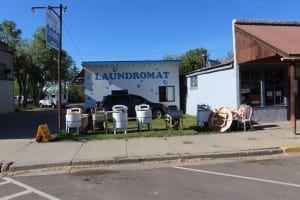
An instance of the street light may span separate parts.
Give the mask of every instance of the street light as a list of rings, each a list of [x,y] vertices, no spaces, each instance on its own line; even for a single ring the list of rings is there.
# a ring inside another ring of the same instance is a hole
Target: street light
[[[60,133],[61,127],[62,112],[61,107],[61,68],[62,58],[61,60],[62,54],[62,11],[66,12],[67,7],[61,4],[58,6],[43,6],[33,7],[30,9],[34,12],[38,9],[49,9],[58,17],[59,21],[60,32],[59,36],[59,40],[58,57],[58,129]],[[59,9],[59,13],[56,12],[56,9]]]

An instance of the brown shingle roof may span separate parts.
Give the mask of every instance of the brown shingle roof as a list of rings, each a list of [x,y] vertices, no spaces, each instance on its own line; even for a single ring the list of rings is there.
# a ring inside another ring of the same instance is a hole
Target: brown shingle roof
[[[275,53],[283,57],[296,57],[300,56],[300,26],[299,22],[286,22],[282,21],[266,22],[253,22],[249,21],[245,22],[241,21],[235,23],[235,28],[240,31],[247,35],[258,42],[271,49]]]

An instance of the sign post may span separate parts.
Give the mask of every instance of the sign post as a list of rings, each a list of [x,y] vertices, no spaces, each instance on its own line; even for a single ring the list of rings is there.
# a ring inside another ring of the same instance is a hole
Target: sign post
[[[61,131],[62,107],[62,95],[61,78],[61,74],[62,52],[62,9],[66,10],[66,7],[61,4],[60,3],[59,7],[48,6],[40,7],[32,7],[32,10],[39,9],[46,9],[46,43],[57,50],[58,50],[58,129],[59,133]],[[57,13],[55,9],[59,9],[59,13]]]

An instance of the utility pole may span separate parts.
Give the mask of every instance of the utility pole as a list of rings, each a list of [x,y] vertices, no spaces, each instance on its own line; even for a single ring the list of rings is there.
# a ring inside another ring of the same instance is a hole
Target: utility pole
[[[290,61],[290,67],[289,72],[290,70],[290,114],[291,130],[293,135],[296,135],[296,97],[297,91],[296,76],[296,64],[294,60]]]
[[[45,6],[33,7],[31,8],[33,12],[37,9],[47,9],[51,10],[51,12],[57,16],[59,20],[59,37],[58,42],[56,39],[56,43],[52,45],[51,44],[49,45],[58,50],[58,129],[59,133],[61,131],[62,111],[62,96],[61,77],[61,73],[62,53],[62,13],[63,9],[65,11],[67,7],[61,4],[58,6]],[[59,11],[57,14],[56,9],[59,9]],[[46,40],[47,42],[47,37]]]
[[[284,57],[280,60],[284,62],[286,61],[289,62],[290,66],[289,67],[290,87],[290,114],[291,132],[294,135],[298,134],[297,133],[296,112],[297,101],[298,89],[298,83],[296,77],[296,65],[300,60],[300,58],[298,57]]]

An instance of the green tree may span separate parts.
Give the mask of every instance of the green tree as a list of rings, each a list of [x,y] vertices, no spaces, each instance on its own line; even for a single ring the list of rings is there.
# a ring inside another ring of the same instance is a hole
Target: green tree
[[[3,20],[0,24],[0,40],[8,45],[10,51],[14,53],[14,73],[16,86],[13,87],[19,92],[18,96],[24,96],[24,102],[26,107],[27,98],[30,97],[34,99],[37,105],[39,99],[44,95],[49,87],[57,84],[58,70],[57,68],[58,64],[58,51],[45,44],[45,27],[39,27],[33,36],[33,40],[29,41],[21,38],[22,31],[17,28],[16,24],[12,21]],[[70,80],[69,70],[70,66],[74,65],[74,62],[72,58],[66,51],[62,51],[61,77],[67,84]]]
[[[15,53],[16,50],[19,42],[21,39],[21,35],[22,31],[21,30],[17,28],[16,24],[12,21],[4,20],[0,25],[0,40],[8,45],[9,50]]]
[[[77,85],[73,83],[73,80],[77,77],[80,72],[76,65],[74,65],[69,69],[68,76],[67,80],[69,81],[68,84],[68,91],[69,97],[68,99],[70,103],[73,103],[84,102],[84,86],[80,85]]]
[[[182,57],[184,56],[172,55],[167,55],[162,59],[165,60],[182,60]]]
[[[25,80],[28,72],[26,69],[28,64],[27,63],[27,55],[25,54],[27,46],[28,46],[26,41],[21,38],[21,34],[22,32],[21,30],[17,28],[16,24],[12,21],[4,20],[0,25],[0,40],[8,45],[10,51],[14,53],[14,61],[13,59],[14,67],[14,77],[15,75],[18,91],[18,96],[24,96],[25,100],[24,98],[23,104],[27,105],[26,104],[27,100],[27,92],[25,95],[26,85],[23,81],[25,76]]]
[[[228,52],[227,53],[227,57],[223,60],[234,57],[234,54],[232,50]]]
[[[40,98],[47,93],[47,90],[52,86],[57,84],[58,70],[58,52],[54,49],[47,45],[45,41],[45,27],[40,27],[33,36],[33,40],[30,46],[30,52],[35,67],[34,71],[35,79],[34,78],[35,83],[31,83],[34,88],[33,94],[36,98]],[[62,79],[66,84],[68,76],[68,70],[74,62],[72,58],[68,54],[66,51],[62,51],[61,76]]]
[[[203,48],[195,48],[197,49],[190,50],[186,52],[182,58],[182,62],[179,69],[180,70],[180,74],[186,74],[197,69],[200,69],[204,67],[204,61],[205,55],[207,58],[207,50]]]
[[[165,60],[181,60],[181,64],[179,66],[179,71],[180,75],[183,75],[188,73],[194,70],[203,68],[204,66],[204,61],[205,55],[207,59],[208,54],[207,50],[204,48],[195,48],[197,49],[190,50],[188,51],[184,54],[180,56],[176,55],[175,56],[169,55],[165,56],[164,59]]]
[[[32,94],[31,87],[32,89],[30,82],[34,79],[34,75],[32,72],[34,67],[31,56],[28,51],[29,47],[29,42],[25,40],[22,40],[19,44],[19,46],[15,54],[14,73],[16,78],[19,92],[19,95],[24,97],[23,104],[24,108],[25,107],[27,106],[28,98],[33,96]]]
[[[70,84],[68,89],[69,93],[68,91],[69,96],[68,101],[69,99],[69,103],[79,103],[84,102],[84,87],[85,86],[81,85]]]
[[[68,75],[68,80],[73,80],[80,72],[78,68],[77,69],[76,65],[72,65],[69,70]]]

